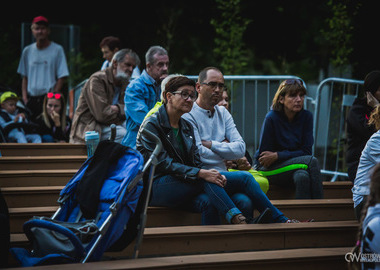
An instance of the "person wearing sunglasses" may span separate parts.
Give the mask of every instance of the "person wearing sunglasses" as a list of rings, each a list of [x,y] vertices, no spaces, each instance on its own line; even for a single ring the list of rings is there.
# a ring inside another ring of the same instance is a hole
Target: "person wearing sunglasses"
[[[96,72],[91,76],[82,89],[74,116],[70,136],[70,143],[85,143],[85,133],[88,131],[95,131],[99,133],[100,140],[105,140],[109,138],[111,134],[110,124],[116,124],[116,135],[115,142],[120,143],[126,133],[124,103],[124,90],[129,83],[132,72],[136,65],[137,54],[130,49],[122,49],[115,53],[112,61],[112,65],[104,70]]]
[[[143,135],[142,130],[145,129],[157,135],[161,140],[163,148],[159,155],[152,188],[150,206],[163,206],[202,213],[202,225],[209,225],[220,224],[220,215],[225,216],[228,222],[233,224],[246,223],[246,219],[235,205],[225,189],[227,182],[226,177],[214,169],[205,169],[201,161],[196,143],[192,125],[181,116],[190,112],[196,99],[195,82],[184,76],[175,76],[167,81],[163,95],[163,105],[159,107],[157,111],[145,119],[140,127],[137,137],[136,148],[141,152],[145,159],[149,158],[155,147],[155,143]]]
[[[267,113],[262,126],[259,147],[255,155],[255,168],[268,178],[270,184],[286,187],[295,188],[295,195],[296,199],[318,199],[323,198],[323,189],[318,161],[312,154],[312,147],[314,142],[313,135],[313,117],[311,112],[304,109],[304,98],[306,94],[306,89],[301,80],[295,79],[290,79],[282,82],[279,87],[273,99],[271,110]]]
[[[41,116],[37,117],[36,122],[39,126],[38,131],[42,138],[42,142],[68,142],[70,133],[71,123],[70,119],[66,115],[66,107],[64,97],[62,94],[49,92],[45,96],[43,104],[43,110]]]
[[[262,190],[252,174],[247,171],[237,171],[231,172],[227,171],[225,161],[240,159],[245,155],[246,148],[245,143],[238,131],[231,115],[225,107],[217,105],[221,98],[223,90],[225,89],[224,77],[221,71],[215,67],[207,67],[200,72],[196,86],[198,97],[191,111],[183,115],[184,119],[189,121],[192,125],[194,130],[195,142],[198,149],[203,169],[211,170],[215,170],[224,177],[216,180],[223,184],[223,188],[236,206],[233,210],[241,211],[241,216],[238,217],[242,223],[250,223],[253,217],[254,208],[261,212],[259,218],[264,217],[266,223],[276,223],[295,222],[295,220],[288,219],[282,212],[273,205]],[[229,214],[235,212],[231,210]]]

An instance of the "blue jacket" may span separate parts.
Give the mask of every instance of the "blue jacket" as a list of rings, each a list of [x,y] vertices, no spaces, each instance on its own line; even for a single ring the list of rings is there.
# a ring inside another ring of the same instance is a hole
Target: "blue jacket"
[[[128,86],[125,92],[125,104],[126,126],[127,132],[125,136],[122,141],[123,145],[131,147],[135,149],[136,147],[136,139],[139,128],[149,110],[153,108],[156,103],[160,98],[161,89],[160,88],[152,77],[149,76],[145,69],[141,75],[141,76],[131,82]]]
[[[313,135],[313,118],[312,113],[306,110],[303,110],[298,113],[292,122],[289,122],[286,116],[282,112],[270,110],[267,114],[264,120],[261,132],[260,144],[255,156],[257,164],[259,155],[264,151],[278,152],[278,161],[284,161],[294,157],[308,155],[312,155],[312,147],[314,142]]]

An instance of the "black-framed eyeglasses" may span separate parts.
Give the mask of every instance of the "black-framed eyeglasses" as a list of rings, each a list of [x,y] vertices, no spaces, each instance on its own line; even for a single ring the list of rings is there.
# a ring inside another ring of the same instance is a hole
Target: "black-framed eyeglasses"
[[[200,84],[206,85],[212,88],[212,89],[216,89],[218,86],[221,90],[225,91],[223,90],[227,90],[227,88],[225,84],[216,82],[209,82],[207,83],[202,83]]]
[[[176,91],[178,92],[172,92],[172,94],[180,94],[182,99],[187,100],[188,100],[189,96],[190,97],[191,101],[195,101],[197,97],[196,96],[195,91],[194,93],[190,93],[186,91],[180,91],[182,92]]]
[[[298,84],[302,86],[303,84],[302,80],[296,79],[287,79],[286,81],[285,79],[285,84],[290,85]]]

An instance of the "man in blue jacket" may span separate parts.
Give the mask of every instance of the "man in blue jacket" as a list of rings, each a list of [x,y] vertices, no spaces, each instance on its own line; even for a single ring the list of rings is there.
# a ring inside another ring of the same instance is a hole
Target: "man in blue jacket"
[[[146,61],[146,67],[139,78],[132,81],[128,86],[125,92],[125,104],[126,126],[127,132],[121,144],[134,148],[136,148],[136,139],[139,128],[149,110],[153,108],[157,101],[160,101],[161,90],[160,85],[161,81],[168,76],[169,58],[167,51],[163,48],[159,46],[151,46],[145,55]]]

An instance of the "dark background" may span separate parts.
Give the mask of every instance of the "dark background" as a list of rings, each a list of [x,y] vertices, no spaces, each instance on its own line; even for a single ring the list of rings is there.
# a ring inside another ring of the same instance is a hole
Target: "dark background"
[[[16,72],[21,51],[20,44],[20,28],[22,22],[30,22],[36,16],[42,15],[47,17],[51,24],[75,25],[80,27],[80,49],[82,65],[88,63],[87,67],[80,71],[83,80],[98,69],[103,61],[99,46],[100,39],[111,34],[120,37],[124,46],[135,50],[141,58],[143,69],[145,52],[152,45],[160,45],[168,49],[171,63],[170,72],[196,75],[203,67],[211,65],[219,66],[219,61],[213,53],[215,30],[209,21],[219,16],[215,1],[211,0],[181,1],[167,0],[153,2],[141,1],[109,2],[105,1],[85,3],[81,2],[51,2],[45,3],[35,2],[21,5],[17,8],[4,9],[0,22],[0,83],[18,89],[22,80]],[[259,1],[241,0],[241,15],[252,20],[244,35],[244,42],[250,53],[249,63],[244,73],[252,75],[262,74],[269,75],[297,75],[308,81],[318,82],[325,77],[334,75],[330,67],[330,48],[321,44],[319,31],[326,26],[326,18],[332,15],[326,1]],[[377,1],[336,1],[346,2],[348,6],[353,6],[360,2],[361,6],[356,16],[352,15],[353,35],[352,43],[353,51],[350,57],[350,72],[343,76],[362,80],[369,71],[379,69],[379,25]]]

